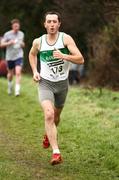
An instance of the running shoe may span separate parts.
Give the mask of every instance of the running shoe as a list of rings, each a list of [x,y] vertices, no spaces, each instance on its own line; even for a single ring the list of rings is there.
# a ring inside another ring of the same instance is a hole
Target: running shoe
[[[43,144],[43,148],[48,148],[50,145],[47,135],[44,135]]]
[[[61,155],[62,154],[53,154],[52,157],[51,161],[51,165],[55,165],[59,164],[63,162]]]
[[[16,98],[18,96],[20,96],[20,92],[16,91],[15,94]]]

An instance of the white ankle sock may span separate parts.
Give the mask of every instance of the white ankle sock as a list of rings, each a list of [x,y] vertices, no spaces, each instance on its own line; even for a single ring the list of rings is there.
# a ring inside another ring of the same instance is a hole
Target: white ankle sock
[[[53,152],[53,154],[60,154],[60,153],[59,149],[54,149]]]
[[[8,80],[8,94],[11,94],[12,92],[12,88],[13,84],[12,81]]]
[[[8,80],[8,87],[11,88],[12,88],[13,83],[11,82],[13,81]]]
[[[15,93],[17,96],[20,92],[20,84],[16,84],[15,87]]]

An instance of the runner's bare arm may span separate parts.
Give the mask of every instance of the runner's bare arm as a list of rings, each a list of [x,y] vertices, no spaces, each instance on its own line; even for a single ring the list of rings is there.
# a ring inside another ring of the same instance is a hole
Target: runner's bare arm
[[[37,57],[39,46],[39,41],[40,43],[39,37],[37,40],[36,38],[33,42],[33,44],[30,50],[29,55],[29,59],[30,65],[32,69],[33,73],[33,78],[35,81],[39,81],[40,80],[40,76],[37,70]]]
[[[5,41],[4,38],[3,38],[0,43],[0,47],[3,48],[9,46],[13,44],[15,44],[14,40]]]
[[[70,55],[64,54],[62,53],[58,50],[54,51],[54,57],[56,58],[60,58],[64,59],[68,61],[70,61],[77,64],[82,64],[84,63],[84,59],[81,53],[77,47],[72,37],[66,34],[64,36],[64,44],[68,49],[70,51]]]
[[[20,44],[22,49],[23,48],[25,47],[25,42],[23,40]]]

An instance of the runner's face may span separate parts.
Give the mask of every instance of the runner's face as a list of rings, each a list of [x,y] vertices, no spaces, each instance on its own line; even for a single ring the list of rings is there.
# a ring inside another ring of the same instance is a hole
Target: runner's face
[[[13,25],[12,23],[12,28],[14,32],[15,32],[19,31],[20,27],[20,24],[18,23],[14,23]]]
[[[56,34],[58,31],[61,23],[59,22],[58,17],[56,14],[50,14],[52,15],[48,14],[46,17],[46,19],[44,25],[46,29],[48,34]]]

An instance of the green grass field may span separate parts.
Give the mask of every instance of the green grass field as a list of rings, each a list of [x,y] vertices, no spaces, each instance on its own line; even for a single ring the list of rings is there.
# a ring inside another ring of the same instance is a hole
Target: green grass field
[[[49,163],[52,153],[51,148],[45,151],[42,147],[42,139],[44,132],[44,127],[43,114],[37,98],[37,85],[33,82],[31,77],[24,76],[22,80],[22,93],[20,97],[10,96],[7,95],[7,82],[5,78],[0,78],[0,180],[73,180],[119,180],[119,93],[103,89],[103,94],[99,98],[99,90],[97,89],[90,90],[79,87],[70,87],[66,103],[62,113],[60,126],[58,128],[58,133],[60,148],[65,163],[55,166],[51,166]]]

